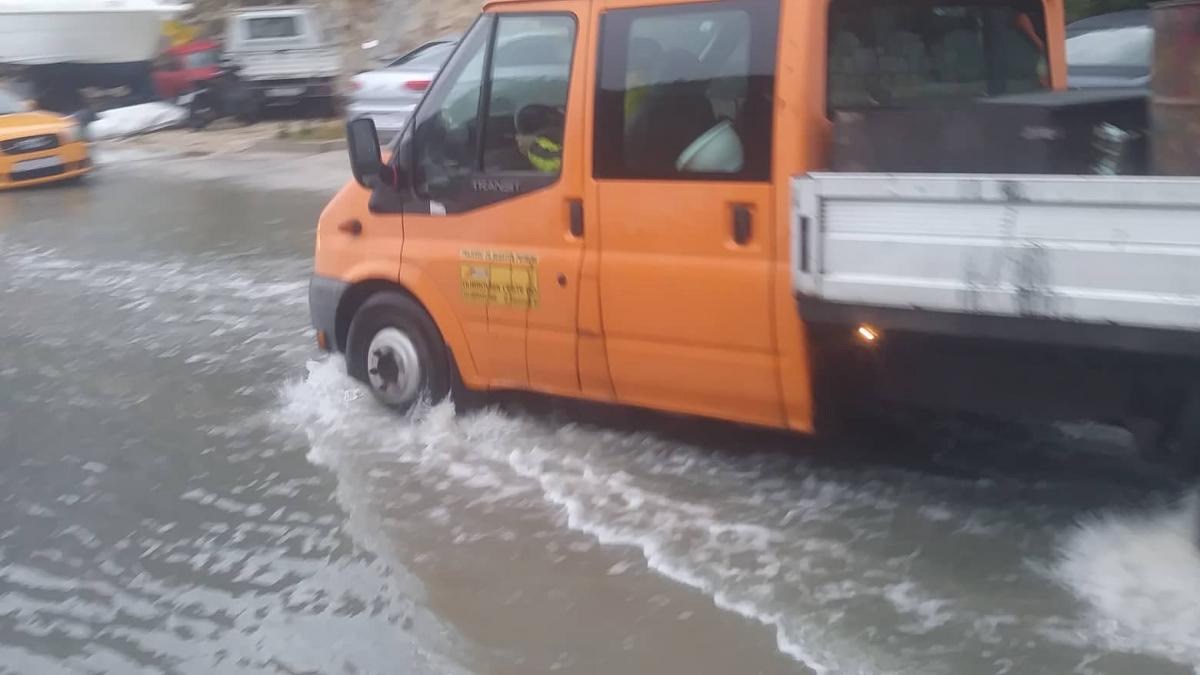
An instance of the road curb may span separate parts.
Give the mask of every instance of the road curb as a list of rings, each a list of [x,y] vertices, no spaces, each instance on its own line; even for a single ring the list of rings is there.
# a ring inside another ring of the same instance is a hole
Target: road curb
[[[343,150],[347,147],[345,139],[335,139],[319,141],[307,141],[287,139],[267,139],[254,144],[250,149],[269,152],[284,152],[306,154],[313,154]]]

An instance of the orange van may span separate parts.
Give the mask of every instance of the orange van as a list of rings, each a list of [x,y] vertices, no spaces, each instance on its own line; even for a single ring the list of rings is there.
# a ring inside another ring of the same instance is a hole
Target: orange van
[[[441,399],[457,381],[471,390],[527,390],[808,432],[814,431],[814,357],[796,302],[790,273],[792,176],[823,168],[828,153],[831,101],[894,97],[1000,94],[992,82],[964,81],[962,64],[1008,59],[998,43],[1018,52],[1001,87],[1054,88],[1064,84],[1062,0],[919,0],[886,3],[866,0],[493,0],[471,27],[384,160],[370,119],[347,125],[354,181],[342,189],[320,216],[310,302],[319,345],[345,355],[349,373],[367,383],[381,402],[402,410],[423,397]],[[870,327],[842,336],[848,345],[874,340]]]

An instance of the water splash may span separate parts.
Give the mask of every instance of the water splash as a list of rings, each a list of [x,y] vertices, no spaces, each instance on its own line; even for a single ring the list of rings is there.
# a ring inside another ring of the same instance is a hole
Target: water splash
[[[508,521],[560,512],[561,524],[607,544],[632,547],[659,573],[706,593],[720,606],[773,628],[780,650],[818,671],[844,673],[1068,672],[1111,649],[1138,652],[1087,633],[1071,596],[1035,569],[1051,563],[1062,526],[1077,507],[1055,503],[1055,490],[1042,490],[1043,502],[1023,503],[1003,483],[956,480],[868,466],[828,466],[797,455],[757,452],[752,448],[715,451],[642,432],[620,432],[507,414],[494,409],[455,416],[449,403],[425,407],[402,419],[378,406],[361,386],[346,377],[340,358],[310,363],[308,377],[287,387],[280,419],[306,433],[311,460],[339,474],[339,497],[363,538],[396,527],[438,526],[456,540],[493,536],[504,541],[521,535],[504,529]],[[1200,642],[1169,652],[1182,662]],[[500,513],[489,518],[470,517],[471,509]],[[1173,638],[1179,646],[1193,640],[1187,632]],[[397,546],[385,535],[374,546]]]
[[[1200,671],[1200,493],[1193,493],[1174,505],[1149,512],[1111,514],[1083,521],[1066,539],[1053,574],[1085,603],[1089,610],[1090,630],[1114,649],[1158,655]]]

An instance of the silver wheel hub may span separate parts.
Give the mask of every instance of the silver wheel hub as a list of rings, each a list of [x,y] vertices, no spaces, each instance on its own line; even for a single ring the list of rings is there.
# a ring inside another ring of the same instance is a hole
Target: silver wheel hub
[[[397,328],[385,328],[377,333],[371,341],[367,355],[367,369],[369,382],[376,394],[390,404],[405,405],[414,401],[418,393],[421,377],[418,354],[414,344],[407,334]]]

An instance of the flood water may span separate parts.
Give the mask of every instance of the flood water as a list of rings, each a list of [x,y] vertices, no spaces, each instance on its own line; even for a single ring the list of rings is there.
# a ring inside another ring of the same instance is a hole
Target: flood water
[[[0,673],[949,673],[1136,673],[1146,675],[1200,672],[1200,505],[1185,486],[1166,485],[1115,459],[1083,454],[1070,442],[972,436],[919,459],[890,453],[885,440],[869,448],[820,447],[803,439],[647,416],[635,420],[524,400],[497,400],[457,416],[447,402],[402,417],[380,410],[334,359],[317,354],[308,327],[306,291],[315,218],[341,175],[277,164],[189,159],[108,166],[86,185],[0,194],[0,602]],[[249,180],[261,168],[299,180]]]

